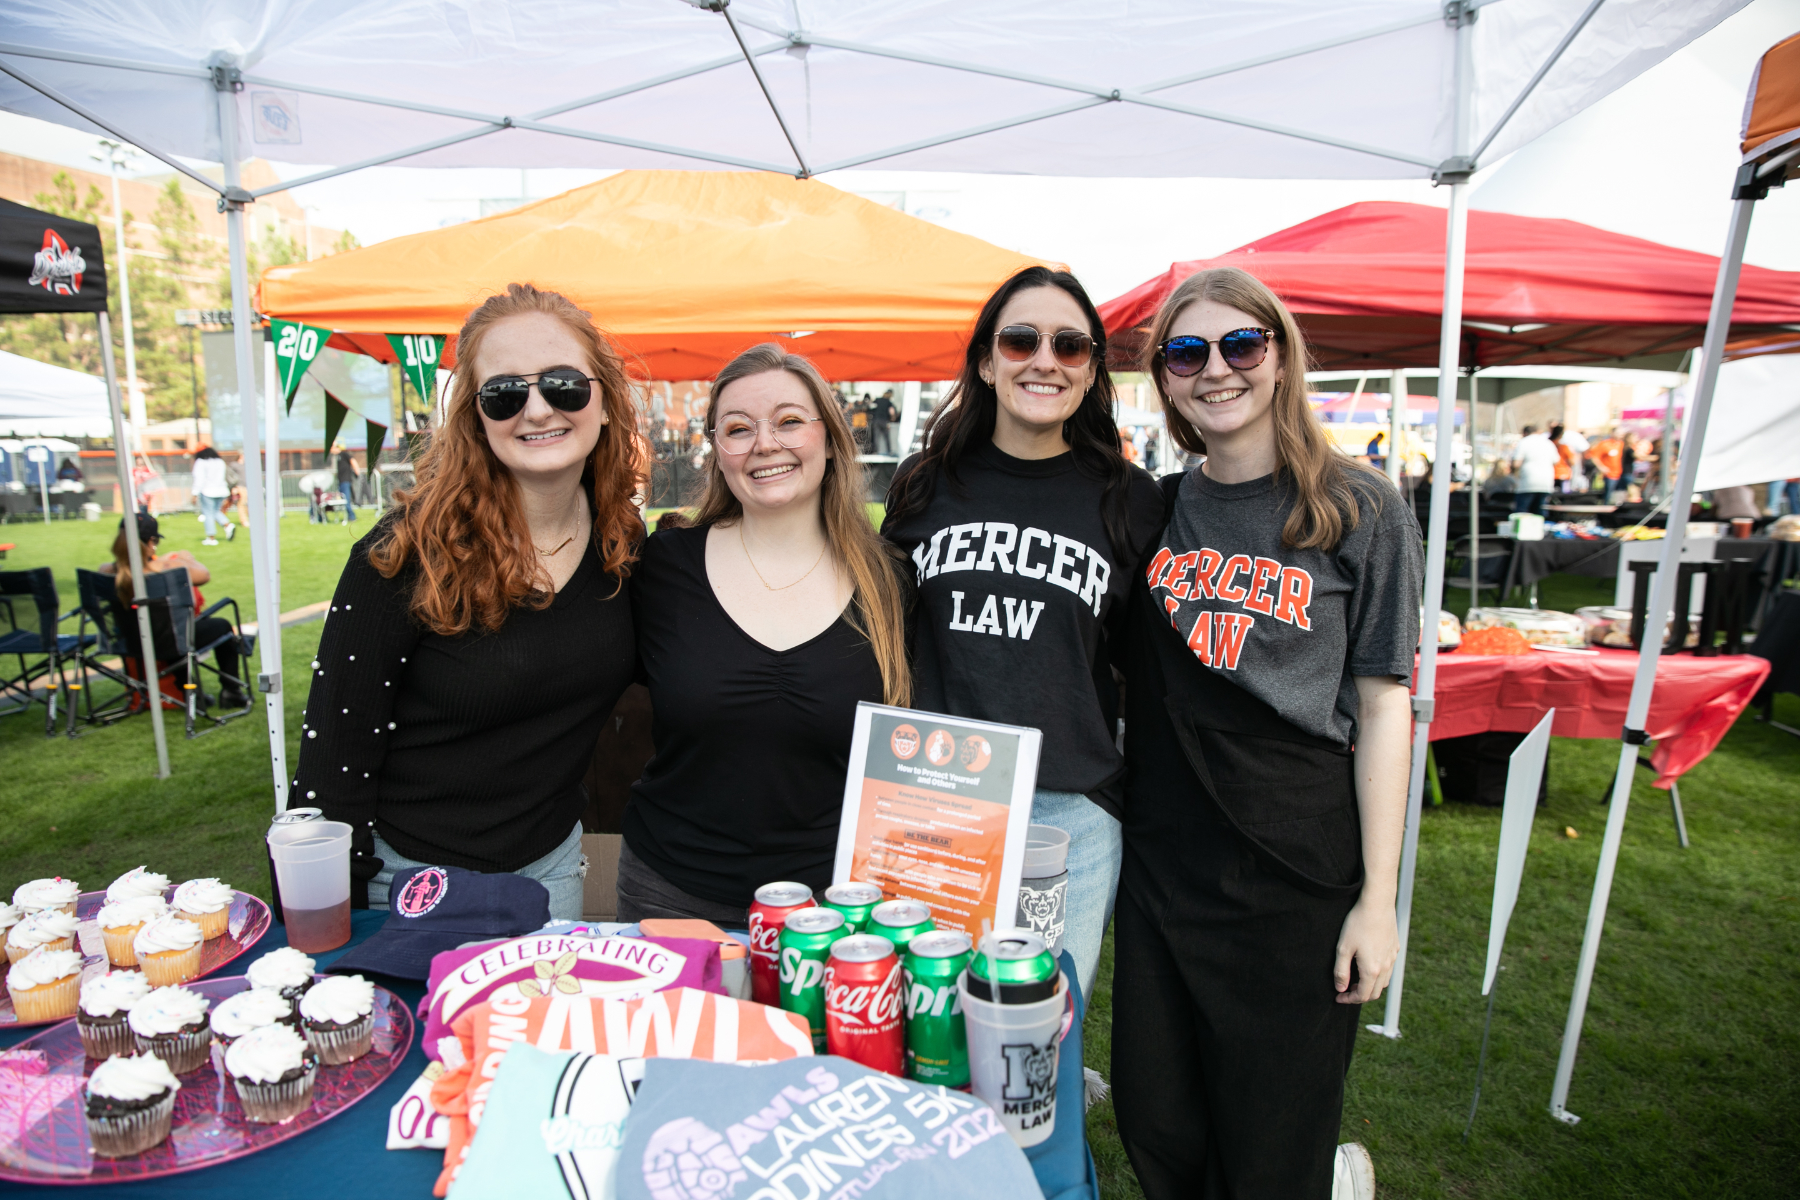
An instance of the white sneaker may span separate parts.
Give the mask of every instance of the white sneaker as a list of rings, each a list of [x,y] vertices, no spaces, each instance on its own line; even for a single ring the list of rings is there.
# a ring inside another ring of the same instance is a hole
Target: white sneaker
[[[234,539],[237,527],[234,523],[227,522],[225,529],[225,535],[227,542]]]
[[[1335,1158],[1332,1200],[1374,1200],[1376,1193],[1372,1159],[1362,1143],[1351,1142],[1338,1145]]]
[[[206,546],[215,546],[219,544],[216,538],[208,537],[203,539],[202,544]]]

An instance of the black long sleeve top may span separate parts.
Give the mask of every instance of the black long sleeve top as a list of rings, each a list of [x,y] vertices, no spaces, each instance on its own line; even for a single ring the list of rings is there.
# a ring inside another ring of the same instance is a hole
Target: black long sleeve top
[[[367,907],[367,883],[380,868],[371,837],[375,831],[399,853],[423,862],[494,872],[516,870],[546,855],[568,837],[586,805],[580,785],[601,726],[636,670],[629,588],[607,573],[593,547],[548,609],[515,608],[498,630],[445,637],[428,631],[410,616],[411,573],[385,579],[367,559],[380,527],[356,544],[334,596],[312,673],[291,804],[320,806],[327,818],[352,824],[353,905]]]

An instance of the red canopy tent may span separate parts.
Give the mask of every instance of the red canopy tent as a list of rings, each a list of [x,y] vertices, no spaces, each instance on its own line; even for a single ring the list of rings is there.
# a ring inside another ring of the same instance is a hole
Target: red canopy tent
[[[1676,365],[1641,361],[1649,356],[1680,353],[1702,342],[1720,259],[1570,221],[1470,211],[1463,309],[1463,366],[1477,369],[1521,363],[1561,365],[1639,360],[1632,365]],[[1134,354],[1158,307],[1182,280],[1202,269],[1236,265],[1256,275],[1280,294],[1299,318],[1319,368],[1382,369],[1438,365],[1439,316],[1443,303],[1446,209],[1406,203],[1366,202],[1346,206],[1211,259],[1184,262],[1099,307],[1109,335],[1122,354]],[[1744,266],[1732,317],[1731,342],[1770,338],[1800,328],[1800,273]]]

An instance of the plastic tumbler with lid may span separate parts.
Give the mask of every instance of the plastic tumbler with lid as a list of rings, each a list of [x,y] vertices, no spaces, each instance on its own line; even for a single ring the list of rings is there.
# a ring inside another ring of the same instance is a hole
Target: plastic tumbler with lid
[[[1065,929],[1068,882],[1067,859],[1071,839],[1067,832],[1053,826],[1032,824],[1028,829],[1015,924],[1044,938],[1053,957],[1060,953]]]
[[[346,945],[351,935],[350,904],[350,851],[352,826],[342,822],[316,820],[272,827],[266,839],[275,869],[290,947],[312,955]]]

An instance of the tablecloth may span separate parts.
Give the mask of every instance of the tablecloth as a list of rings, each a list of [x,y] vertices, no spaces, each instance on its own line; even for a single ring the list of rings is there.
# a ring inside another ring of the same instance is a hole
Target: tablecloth
[[[416,1033],[412,1049],[395,1074],[351,1109],[298,1137],[258,1153],[217,1166],[141,1183],[107,1185],[92,1194],[115,1200],[318,1200],[333,1196],[380,1197],[384,1200],[427,1200],[443,1162],[441,1151],[384,1149],[389,1111],[425,1068],[427,1061]],[[1086,1004],[1076,991],[1077,1018],[1064,1041],[1059,1061],[1058,1098],[1059,1119],[1053,1137],[1026,1152],[1047,1200],[1098,1200],[1097,1174],[1085,1138],[1081,1020]],[[321,971],[381,927],[389,915],[384,910],[352,912],[352,940],[339,950],[313,956]],[[284,926],[274,923],[256,947],[226,968],[226,973],[239,974],[258,957],[287,944]],[[72,1197],[68,1186],[33,1186],[3,1182],[0,1191],[9,1196]],[[421,982],[377,976],[377,981],[416,1008],[425,991]],[[0,1033],[0,1049],[14,1045],[45,1027]],[[1076,976],[1072,960],[1065,952],[1061,965],[1072,986]]]
[[[1591,654],[1538,651],[1522,656],[1479,656],[1450,653],[1439,656],[1431,739],[1436,740],[1493,731],[1528,732],[1550,707],[1557,710],[1552,732],[1563,737],[1618,739],[1621,734],[1638,657],[1635,651],[1603,649]],[[1710,753],[1756,693],[1771,669],[1768,660],[1749,655],[1699,657],[1683,653],[1660,658],[1645,732],[1656,744],[1650,761],[1658,773],[1655,786],[1666,788]]]
[[[1594,577],[1615,578],[1618,571],[1618,542],[1613,540],[1555,539],[1547,538],[1539,541],[1510,540],[1512,549],[1502,596],[1509,596],[1515,588],[1527,588],[1548,575],[1561,572]]]

